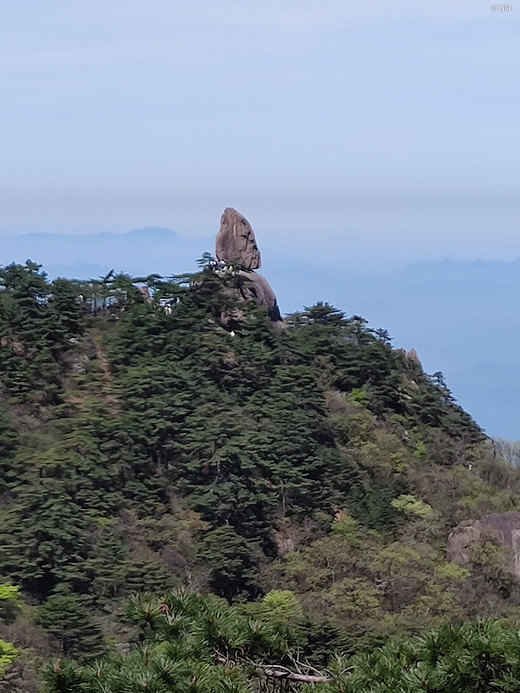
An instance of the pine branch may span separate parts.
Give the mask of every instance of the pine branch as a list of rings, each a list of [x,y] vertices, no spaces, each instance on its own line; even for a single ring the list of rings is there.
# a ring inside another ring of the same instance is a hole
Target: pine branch
[[[262,671],[264,675],[273,678],[312,684],[317,683],[327,683],[331,681],[331,677],[329,673],[321,672],[309,665],[304,664],[300,662],[294,662],[295,666],[299,671],[294,671],[282,665],[274,664],[264,664],[245,658],[236,657],[232,658],[223,655],[217,651],[217,660],[221,663],[227,665],[234,665],[243,664]],[[307,673],[303,673],[300,668],[302,666],[314,672],[314,674]]]

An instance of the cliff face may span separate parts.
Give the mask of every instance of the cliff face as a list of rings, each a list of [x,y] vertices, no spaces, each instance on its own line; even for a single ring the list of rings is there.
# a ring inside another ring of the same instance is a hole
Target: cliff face
[[[479,520],[463,522],[450,533],[448,544],[448,556],[450,560],[464,565],[470,561],[471,547],[484,538],[493,537],[505,548],[510,571],[518,578],[520,578],[520,512],[512,511],[503,513],[496,513],[485,516]]]
[[[275,293],[265,278],[254,271],[261,266],[261,255],[257,245],[254,232],[248,220],[234,208],[226,208],[222,216],[220,228],[216,240],[216,255],[218,260],[240,268],[237,273],[246,280],[241,284],[241,288],[237,289],[242,299],[248,301],[254,301],[259,305],[267,308],[271,321],[281,326],[284,324],[282,320]]]

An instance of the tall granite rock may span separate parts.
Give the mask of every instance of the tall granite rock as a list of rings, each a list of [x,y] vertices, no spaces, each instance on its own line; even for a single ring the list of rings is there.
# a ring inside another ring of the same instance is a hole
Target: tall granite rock
[[[226,208],[221,219],[221,225],[216,240],[216,256],[219,261],[231,265],[235,264],[240,267],[235,272],[245,280],[238,290],[242,298],[247,301],[255,301],[258,305],[266,307],[271,321],[279,326],[284,325],[277,302],[275,293],[265,278],[254,271],[261,266],[261,256],[256,241],[254,232],[248,220],[236,210],[232,208]]]
[[[221,224],[216,241],[216,253],[217,259],[226,262],[239,261],[243,268],[249,270],[254,270],[260,268],[261,264],[261,259],[260,252],[257,246],[254,232],[248,220],[236,210],[232,208],[226,208],[221,218]]]

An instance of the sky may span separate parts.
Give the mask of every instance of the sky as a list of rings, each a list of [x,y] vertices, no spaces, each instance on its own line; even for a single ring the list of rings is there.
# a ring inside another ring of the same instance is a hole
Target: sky
[[[2,0],[0,39],[0,233],[50,232],[69,233],[122,232],[146,226],[165,226],[190,236],[206,236],[217,231],[222,208],[235,205],[251,220],[259,238],[282,254],[321,263],[381,266],[439,257],[509,259],[520,256],[519,211],[520,135],[519,118],[520,5],[509,12],[492,11],[488,0],[437,0],[433,3],[378,0],[361,3],[333,0]]]

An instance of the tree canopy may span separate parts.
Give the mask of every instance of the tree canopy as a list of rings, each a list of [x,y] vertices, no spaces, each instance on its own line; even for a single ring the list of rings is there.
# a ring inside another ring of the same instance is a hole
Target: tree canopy
[[[59,658],[45,668],[49,690],[121,691],[156,690],[244,691],[274,681],[301,686],[306,681],[284,677],[282,670],[308,677],[325,670],[324,690],[343,690],[329,653],[360,657],[389,640],[394,644],[431,628],[448,635],[461,620],[507,619],[506,629],[518,622],[520,601],[504,547],[491,539],[478,543],[463,566],[446,560],[449,531],[462,522],[517,508],[520,502],[520,472],[500,456],[471,417],[457,405],[440,372],[430,376],[401,350],[392,348],[390,335],[321,301],[287,317],[285,329],[273,329],[265,309],[236,298],[233,274],[221,273],[208,255],[197,274],[177,277],[109,275],[92,281],[49,280],[36,262],[0,269],[0,581],[21,587],[22,605],[3,623],[0,635],[33,660]],[[169,641],[180,622],[186,625],[187,638]],[[116,616],[126,602],[132,605],[124,622]],[[29,692],[11,679],[11,692]],[[24,678],[24,654],[19,654],[20,680]],[[232,311],[233,324],[221,319]]]

